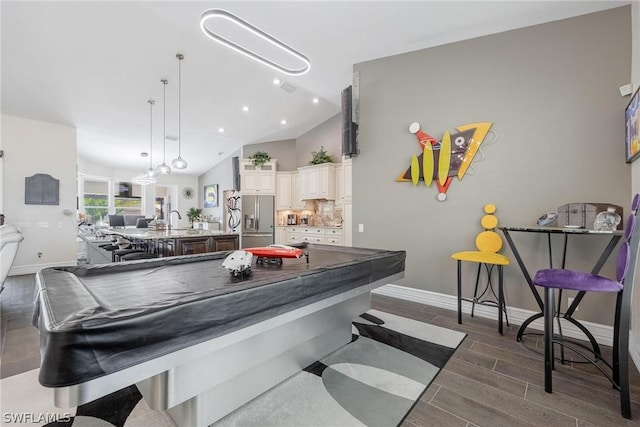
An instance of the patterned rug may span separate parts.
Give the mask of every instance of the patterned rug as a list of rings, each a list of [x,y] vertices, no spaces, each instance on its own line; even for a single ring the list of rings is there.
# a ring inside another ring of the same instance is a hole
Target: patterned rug
[[[401,422],[466,336],[462,333],[375,310],[371,310],[353,320],[353,337],[350,343],[308,367],[215,423],[214,427],[241,426],[395,426]],[[134,385],[85,405],[67,411],[55,408],[49,403],[34,408],[34,392],[44,393],[52,401],[51,394],[37,383],[37,370],[1,380],[3,423],[10,425],[43,425],[49,427],[174,426],[168,414],[150,409]],[[22,424],[15,416],[31,416]],[[26,400],[19,398],[22,388]]]

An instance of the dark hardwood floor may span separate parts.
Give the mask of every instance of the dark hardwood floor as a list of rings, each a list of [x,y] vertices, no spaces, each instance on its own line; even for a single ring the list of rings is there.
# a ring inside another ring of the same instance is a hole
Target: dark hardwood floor
[[[626,420],[620,415],[618,393],[612,389],[610,383],[589,364],[580,363],[556,364],[554,375],[554,393],[546,394],[543,387],[542,337],[529,335],[519,344],[514,337],[518,326],[506,327],[503,337],[498,334],[495,321],[464,316],[462,325],[458,325],[455,312],[411,302],[380,296],[373,296],[373,308],[440,326],[464,332],[468,335],[452,358],[431,384],[404,421],[403,427],[450,426],[596,426],[640,425],[640,375],[631,362],[632,408],[635,420]],[[39,367],[39,345],[37,329],[31,326],[32,303],[35,286],[34,275],[9,277],[0,296],[0,379]],[[604,348],[605,355],[610,358],[610,348]]]

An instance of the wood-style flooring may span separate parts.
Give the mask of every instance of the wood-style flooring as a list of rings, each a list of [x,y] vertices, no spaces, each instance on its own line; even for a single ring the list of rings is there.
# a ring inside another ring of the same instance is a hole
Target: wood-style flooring
[[[640,375],[631,362],[632,404],[634,420],[623,419],[619,411],[619,396],[607,380],[589,364],[579,363],[557,364],[554,373],[554,394],[545,393],[543,387],[542,337],[527,335],[521,344],[515,340],[517,326],[505,327],[504,336],[498,335],[496,322],[483,318],[464,316],[462,325],[458,325],[456,312],[374,294],[373,307],[380,310],[467,333],[467,337],[402,423],[403,427],[450,426],[597,426],[640,425]],[[39,341],[37,329],[31,326],[32,304],[35,286],[35,275],[11,276],[5,283],[5,289],[0,295],[0,377],[4,378],[39,367]],[[610,357],[610,348],[604,348],[605,356]]]

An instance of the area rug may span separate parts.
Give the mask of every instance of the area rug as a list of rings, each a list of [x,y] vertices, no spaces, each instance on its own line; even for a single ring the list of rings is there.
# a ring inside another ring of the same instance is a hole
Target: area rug
[[[424,391],[455,351],[465,337],[463,333],[371,309],[354,320],[352,341],[328,356],[314,363],[214,424],[215,427],[247,426],[265,427],[270,426],[394,426],[400,424]],[[134,385],[69,411],[52,407],[50,392],[38,385],[36,370],[2,380],[2,421],[8,425],[21,425],[15,417],[29,415],[31,419],[23,425],[44,425],[48,427],[172,426],[173,422],[166,413],[150,410]],[[48,396],[48,402],[41,399],[34,399],[39,393]]]

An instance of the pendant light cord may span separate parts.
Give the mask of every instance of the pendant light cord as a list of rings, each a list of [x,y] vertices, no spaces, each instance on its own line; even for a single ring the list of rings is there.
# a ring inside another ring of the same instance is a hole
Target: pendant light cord
[[[153,169],[153,154],[152,156],[153,148],[153,139],[152,135],[153,129],[153,106],[155,102],[153,99],[149,99],[148,102],[150,106],[150,146],[149,155],[150,161],[149,159],[150,170]]]
[[[167,164],[166,163],[166,85],[168,84],[168,80],[166,79],[160,80],[163,84],[163,165]]]
[[[181,63],[183,58],[184,58],[182,54],[178,54],[176,55],[179,60],[179,78],[178,82],[179,86],[179,94],[178,117],[178,133],[179,153],[178,157],[180,160],[181,156]]]

